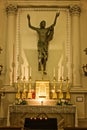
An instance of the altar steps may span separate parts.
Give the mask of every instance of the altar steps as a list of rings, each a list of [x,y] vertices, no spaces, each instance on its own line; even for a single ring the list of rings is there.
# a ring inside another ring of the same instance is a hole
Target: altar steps
[[[23,130],[23,128],[21,127],[16,127],[8,126],[10,127],[5,126],[4,127],[0,127],[0,130]]]
[[[31,130],[58,130],[57,123],[57,118],[50,118],[44,117],[46,118],[25,118],[25,121],[24,126],[25,130],[28,130],[26,129]]]
[[[87,128],[83,127],[65,127],[64,130],[87,130]]]

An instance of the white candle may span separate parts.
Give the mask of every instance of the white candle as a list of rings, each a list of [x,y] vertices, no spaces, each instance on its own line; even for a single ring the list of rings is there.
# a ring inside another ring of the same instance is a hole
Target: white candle
[[[10,72],[10,84],[12,84],[12,79],[13,75],[11,69],[9,70]]]
[[[28,76],[29,78],[30,71],[29,70],[29,66],[26,68],[28,69],[27,74],[28,72]]]
[[[55,76],[55,67],[54,69],[54,78]]]
[[[24,77],[25,75],[25,66],[24,68]]]
[[[31,76],[31,66],[30,68],[30,78]]]
[[[58,73],[58,71],[56,72]],[[58,76],[58,74],[56,75]]]
[[[61,64],[60,76],[61,78],[62,76],[62,66]]]
[[[63,65],[62,67],[62,78],[63,76]]]
[[[15,44],[13,44],[13,62],[14,64],[15,56]]]
[[[14,67],[15,63],[15,44],[13,44],[13,64],[12,62],[13,66],[12,64],[13,69],[12,80],[13,84],[14,82],[14,71],[15,65]]]
[[[20,76],[20,69],[18,68],[20,68],[18,64],[18,66],[17,75]]]

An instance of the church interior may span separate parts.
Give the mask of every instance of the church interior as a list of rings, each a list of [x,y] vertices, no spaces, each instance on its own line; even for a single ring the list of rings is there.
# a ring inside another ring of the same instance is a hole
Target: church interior
[[[83,130],[87,130],[87,42],[87,0],[0,0],[0,130],[30,130],[28,129],[37,130],[35,129],[44,130],[76,130],[74,129]]]

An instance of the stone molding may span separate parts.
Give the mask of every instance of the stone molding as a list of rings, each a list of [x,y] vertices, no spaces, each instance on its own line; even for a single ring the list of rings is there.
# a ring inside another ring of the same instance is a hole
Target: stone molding
[[[16,112],[16,113],[23,112],[37,113],[44,113],[42,112],[47,113],[75,113],[76,111],[76,106],[71,106],[73,105],[69,106],[42,106],[38,105],[34,106],[24,105],[10,105],[9,108],[9,113]]]

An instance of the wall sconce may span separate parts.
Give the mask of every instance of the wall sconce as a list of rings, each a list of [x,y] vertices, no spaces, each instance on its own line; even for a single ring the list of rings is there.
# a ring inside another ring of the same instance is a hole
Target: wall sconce
[[[1,75],[3,68],[3,67],[0,63],[0,75]],[[3,49],[0,47],[0,55]]]
[[[0,75],[1,75],[3,68],[2,64],[1,66],[0,64]]]
[[[87,76],[87,64],[82,66],[83,70],[85,76]],[[84,51],[85,53],[87,56],[87,49],[86,47]]]
[[[84,51],[85,53],[87,56],[87,49],[86,47]]]
[[[0,55],[3,49],[0,47]]]
[[[84,64],[82,68],[83,68],[84,75],[87,76],[87,63],[85,66]]]

